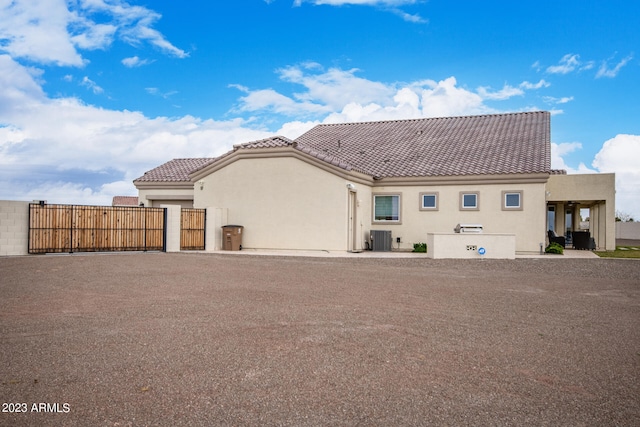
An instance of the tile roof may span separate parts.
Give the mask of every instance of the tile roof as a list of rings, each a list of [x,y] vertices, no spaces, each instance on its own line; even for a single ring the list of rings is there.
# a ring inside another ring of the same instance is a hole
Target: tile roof
[[[336,159],[358,171],[379,177],[442,176],[463,175],[550,173],[550,115],[547,111],[507,114],[372,122],[318,125],[295,140],[298,149],[314,151]]]
[[[112,199],[112,206],[138,206],[138,197],[136,196],[114,196]]]
[[[186,182],[190,181],[189,174],[215,160],[215,158],[185,158],[183,159],[174,159],[163,164],[149,171],[144,173],[144,175],[134,180],[134,183],[139,182]]]
[[[198,158],[174,159],[147,172],[133,182],[189,182],[191,174],[240,150],[291,147],[330,164],[346,170],[355,170],[378,178],[391,177],[451,176],[501,174],[562,173],[550,168],[550,115],[547,111],[505,114],[351,123],[318,125],[293,141],[283,136],[276,136],[233,146],[233,150],[217,158]]]
[[[295,143],[293,141],[285,137],[281,136],[275,136],[259,140],[241,144],[237,144],[233,146],[234,150],[241,149],[266,148],[284,147],[293,145]]]
[[[234,145],[234,150],[221,157],[223,157],[230,154],[235,151],[242,149],[269,148],[285,147],[290,146],[295,148],[307,154],[317,158],[325,162],[347,170],[351,170],[351,166],[338,157],[329,155],[324,152],[319,152],[310,147],[305,147],[301,146],[296,142],[282,136],[275,136],[257,141]]]

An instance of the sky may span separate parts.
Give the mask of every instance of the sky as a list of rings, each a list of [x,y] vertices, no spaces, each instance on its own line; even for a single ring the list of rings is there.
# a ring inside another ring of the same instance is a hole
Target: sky
[[[554,0],[525,1],[375,0],[275,0],[193,1],[45,0],[0,0],[0,200],[46,200],[53,203],[110,205],[113,196],[138,194],[132,182],[146,171],[174,158],[213,157],[226,153],[235,144],[277,135],[295,138],[317,124],[486,114],[544,110],[551,111],[552,167],[572,173],[616,173],[616,210],[640,220],[640,34],[638,1]]]

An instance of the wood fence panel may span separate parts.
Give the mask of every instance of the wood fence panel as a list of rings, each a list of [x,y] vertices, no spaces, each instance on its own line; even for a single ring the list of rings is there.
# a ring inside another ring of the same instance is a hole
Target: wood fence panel
[[[181,225],[180,248],[182,250],[205,250],[205,235],[206,213],[206,209],[199,209],[183,208],[181,211]]]
[[[146,250],[163,250],[164,246],[165,214],[165,210],[161,208],[147,208],[145,215],[145,227],[146,239],[145,244]]]
[[[48,205],[31,204],[29,208],[29,217],[30,221],[29,230],[29,253],[66,252],[71,245],[71,236],[66,230],[71,228],[71,206]]]
[[[96,251],[131,251],[164,250],[165,222],[165,210],[161,208],[60,205],[49,205],[31,204],[29,222],[29,253],[91,252]]]

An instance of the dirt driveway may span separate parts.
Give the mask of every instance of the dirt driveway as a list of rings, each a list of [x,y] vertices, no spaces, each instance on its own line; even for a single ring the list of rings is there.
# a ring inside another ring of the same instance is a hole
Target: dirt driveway
[[[143,426],[282,425],[286,426],[523,425],[575,426],[638,425],[640,418],[640,263],[635,260],[567,259],[469,260],[299,258],[194,254],[115,254],[0,258],[0,394],[3,405],[0,425],[109,426]]]

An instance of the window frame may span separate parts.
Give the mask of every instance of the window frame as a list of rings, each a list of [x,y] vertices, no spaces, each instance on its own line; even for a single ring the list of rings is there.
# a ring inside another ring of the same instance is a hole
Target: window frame
[[[459,200],[460,201],[459,205],[459,209],[462,211],[476,211],[480,210],[480,202],[479,191],[462,191],[458,194],[460,195]],[[464,203],[464,199],[466,195],[474,195],[475,197],[475,202],[476,200],[475,206],[469,207],[465,206]]]
[[[372,193],[372,224],[402,224],[402,193],[396,192],[390,192],[388,193]],[[396,220],[391,219],[379,220],[376,219],[376,197],[398,197],[398,214],[397,212],[398,219]]]
[[[502,201],[502,211],[523,211],[523,190],[503,190],[501,199]],[[517,194],[519,198],[518,200],[519,202],[518,206],[507,206],[507,196]]]
[[[439,209],[439,192],[420,192],[419,195],[419,210],[422,211],[438,211]],[[424,196],[434,196],[435,206],[432,207],[428,206],[424,206]]]

